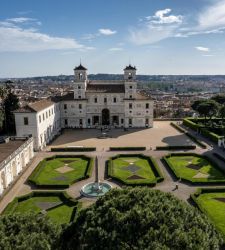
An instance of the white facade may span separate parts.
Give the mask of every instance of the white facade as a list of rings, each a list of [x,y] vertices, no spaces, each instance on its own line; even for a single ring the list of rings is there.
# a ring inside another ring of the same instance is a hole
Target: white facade
[[[0,163],[0,196],[4,191],[15,179],[23,170],[33,157],[33,139],[32,137],[24,141],[24,143],[19,147],[10,155]],[[14,140],[19,140],[16,138],[14,138]],[[21,140],[21,139],[22,138],[18,139]]]
[[[94,128],[103,126],[131,128],[138,127],[138,128],[153,127],[153,100],[137,92],[136,73],[136,68],[129,65],[124,70],[124,80],[120,81],[89,81],[87,77],[87,69],[80,65],[74,69],[75,78],[74,85],[74,91],[64,96],[52,98],[52,100],[43,100],[29,105],[15,112],[16,128],[17,136],[33,135],[35,143],[34,146],[36,150],[40,150],[58,134],[61,128]]]

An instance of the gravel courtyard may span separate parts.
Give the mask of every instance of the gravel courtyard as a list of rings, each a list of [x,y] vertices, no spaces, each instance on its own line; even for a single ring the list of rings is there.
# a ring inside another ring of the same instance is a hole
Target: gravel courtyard
[[[78,146],[93,147],[97,147],[97,151],[108,150],[109,147],[126,146],[144,146],[148,149],[151,147],[153,150],[156,146],[171,145],[189,145],[193,143],[190,140],[186,135],[182,134],[175,129],[170,125],[170,121],[154,121],[154,128],[140,129],[128,129],[128,131],[124,131],[123,129],[113,129],[108,132],[107,133],[110,138],[101,139],[97,138],[101,135],[101,129],[68,129],[64,130],[63,134],[54,141],[51,145],[51,147],[57,147]]]

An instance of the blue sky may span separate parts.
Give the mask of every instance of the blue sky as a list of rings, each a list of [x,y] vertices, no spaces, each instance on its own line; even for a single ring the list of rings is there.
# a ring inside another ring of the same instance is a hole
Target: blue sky
[[[16,77],[65,74],[73,74],[73,67],[79,64],[81,58],[83,64],[89,69],[89,73],[122,73],[122,69],[130,62],[137,66],[139,74],[225,74],[225,0],[190,0],[186,1],[176,0],[87,0],[41,0],[37,1],[25,0],[1,0],[0,8],[0,77]]]

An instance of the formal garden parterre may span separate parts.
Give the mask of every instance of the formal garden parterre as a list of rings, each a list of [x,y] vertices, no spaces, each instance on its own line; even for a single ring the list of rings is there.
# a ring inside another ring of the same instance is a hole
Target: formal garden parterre
[[[223,170],[219,168],[219,166],[210,158],[204,155],[200,155],[193,153],[173,153],[163,157],[163,161],[173,172],[178,179],[189,181],[189,182],[197,184],[210,183],[224,183],[225,185],[225,174]]]
[[[207,215],[214,224],[218,230],[222,233],[224,239],[225,241],[225,188],[202,188],[204,189],[199,189],[197,192],[192,195],[191,196],[194,201],[197,205],[200,210]]]
[[[42,213],[46,214],[55,222],[61,224],[68,223],[74,220],[79,209],[80,209],[81,205],[80,203],[70,197],[64,192],[52,191],[53,192],[41,191],[35,191],[23,196],[17,197],[10,203],[8,205],[3,212],[3,214],[18,213]]]
[[[45,159],[40,162],[34,171],[33,171],[28,180],[29,182],[34,184],[38,187],[55,188],[67,188],[72,184],[80,180],[90,177],[92,171],[93,165],[93,159],[89,157],[82,155],[78,155],[74,156],[70,155],[56,155]]]
[[[108,175],[114,179],[118,180],[124,184],[129,185],[149,185],[154,186],[158,182],[163,181],[163,177],[158,167],[156,162],[151,157],[140,154],[119,154],[109,159],[107,165]]]

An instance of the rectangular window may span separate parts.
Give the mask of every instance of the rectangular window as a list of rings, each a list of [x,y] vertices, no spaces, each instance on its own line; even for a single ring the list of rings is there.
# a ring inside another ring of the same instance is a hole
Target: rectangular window
[[[132,95],[130,95],[129,98],[132,99]]]
[[[67,109],[67,104],[64,104],[64,109]]]
[[[132,89],[132,86],[130,86],[130,89]]]
[[[68,119],[66,119],[64,121],[66,127],[68,124]]]
[[[79,109],[82,109],[82,104],[79,104]]]
[[[107,103],[107,98],[104,98],[104,103]]]
[[[114,97],[113,100],[114,103],[118,102],[117,101],[116,97]]]
[[[54,111],[52,107],[52,115]]]
[[[41,115],[39,115],[39,123],[41,123]]]
[[[149,109],[149,103],[146,103],[146,109]]]
[[[82,86],[78,85],[78,89],[81,89],[81,87]]]
[[[132,103],[129,103],[129,109],[132,109]]]
[[[97,97],[95,97],[94,100],[95,103],[97,103]]]
[[[48,117],[48,112],[46,110],[46,120]]]
[[[79,99],[81,99],[81,96],[78,96]]]
[[[147,117],[145,120],[145,124],[148,125],[149,123],[149,119]]]
[[[81,118],[79,121],[80,126],[81,125],[83,124],[83,120]]]
[[[132,120],[133,119],[129,118],[129,125],[132,125]]]
[[[49,118],[51,115],[51,111],[49,109]]]
[[[45,120],[45,116],[43,112],[43,122]]]
[[[24,117],[24,125],[28,125],[28,117]]]
[[[121,119],[121,124],[125,123],[124,122],[124,119]]]

